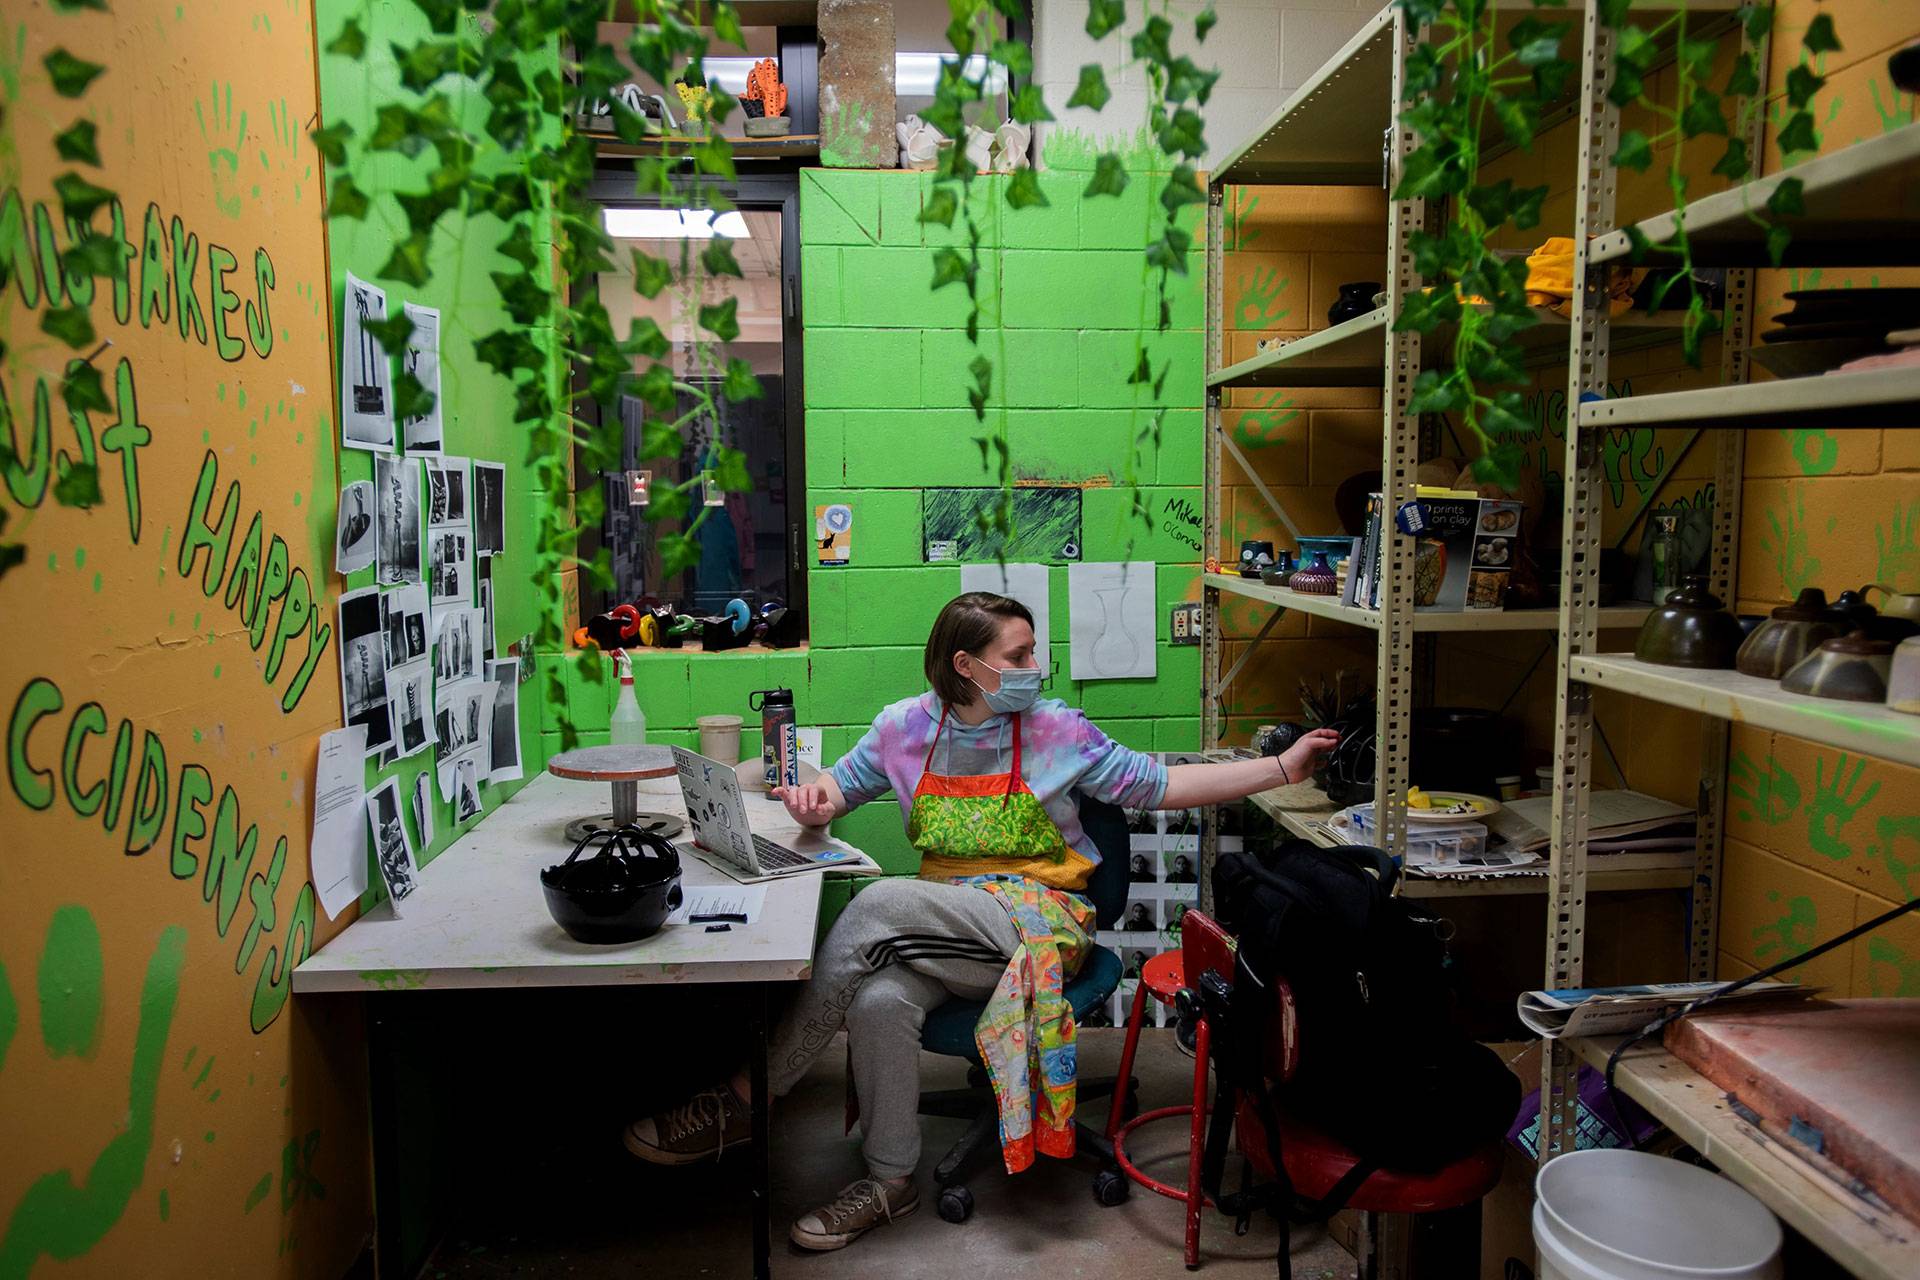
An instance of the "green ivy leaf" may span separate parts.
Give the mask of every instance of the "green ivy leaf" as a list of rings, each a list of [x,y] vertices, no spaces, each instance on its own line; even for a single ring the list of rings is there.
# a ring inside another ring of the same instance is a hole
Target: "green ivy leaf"
[[[1758,93],[1760,89],[1755,58],[1751,52],[1742,52],[1736,59],[1723,92],[1725,96],[1747,97]]]
[[[1807,106],[1817,92],[1826,82],[1824,77],[1817,74],[1804,62],[1789,69],[1786,78],[1786,90],[1789,107],[1796,110]]]
[[[656,544],[661,560],[663,575],[669,578],[699,565],[703,552],[698,542],[684,534],[674,533],[658,537]]]
[[[701,263],[707,274],[714,277],[729,276],[743,279],[743,273],[735,258],[732,240],[725,237],[714,236],[701,253]]]
[[[740,330],[736,314],[738,303],[738,297],[728,297],[718,304],[702,305],[698,311],[698,323],[700,328],[712,333],[723,343],[733,341],[739,336]]]
[[[1782,180],[1767,199],[1767,210],[1778,217],[1787,217],[1804,215],[1806,211],[1804,200],[1804,184],[1802,178],[1790,177]]]
[[[1157,133],[1156,139],[1162,149],[1171,155],[1182,156],[1196,160],[1205,153],[1202,117],[1190,108],[1182,107],[1175,111]]]
[[[63,269],[76,276],[102,277],[117,276],[131,251],[116,237],[90,232],[60,255]]]
[[[398,352],[404,348],[414,332],[414,323],[404,310],[397,308],[384,319],[367,319],[362,326],[387,352]]]
[[[84,10],[91,10],[103,13],[110,12],[106,0],[53,0],[53,8],[60,13],[72,13]],[[0,528],[5,523],[0,520]]]
[[[86,462],[65,465],[53,488],[55,500],[60,506],[75,508],[91,507],[101,502],[102,498],[97,467]]]
[[[388,260],[377,273],[378,278],[398,281],[418,287],[425,284],[432,276],[427,260],[430,237],[426,232],[414,232],[394,245]]]
[[[1210,4],[1207,8],[1195,18],[1194,29],[1196,42],[1203,43],[1212,29],[1219,22],[1219,16],[1215,8]]]
[[[1444,324],[1457,323],[1462,313],[1462,304],[1449,285],[1430,290],[1410,292],[1403,299],[1401,313],[1392,328],[1396,332],[1412,331],[1428,333]]]
[[[1649,138],[1643,131],[1636,129],[1626,129],[1621,131],[1618,148],[1609,161],[1617,168],[1631,169],[1637,172],[1644,172],[1653,164],[1654,156]]]
[[[1166,79],[1165,98],[1169,103],[1179,103],[1191,100],[1203,105],[1209,101],[1212,89],[1220,77],[1221,71],[1201,68],[1184,54],[1165,66]]]
[[[1125,20],[1125,9],[1124,0],[1089,0],[1088,13],[1085,28],[1087,35],[1097,41],[1122,25]]]
[[[1191,245],[1191,235],[1178,227],[1168,226],[1160,238],[1149,243],[1146,250],[1146,259],[1149,266],[1180,275],[1187,275],[1187,253]]]
[[[1738,181],[1745,178],[1751,170],[1751,162],[1748,145],[1742,138],[1729,138],[1725,152],[1710,172],[1725,176],[1734,181]]]
[[[1430,198],[1457,191],[1460,185],[1460,173],[1442,153],[1443,147],[1429,143],[1408,154],[1402,162],[1400,183],[1393,192],[1392,199]]]
[[[93,411],[110,412],[111,405],[104,391],[102,377],[97,369],[83,360],[70,362],[62,387],[63,399],[69,410],[75,414]]]
[[[310,131],[309,136],[316,149],[329,164],[344,165],[346,161],[345,142],[354,135],[351,125],[344,121],[338,121],[331,125]]]
[[[549,322],[549,311],[552,295],[527,271],[489,273],[503,304],[517,324],[536,325]]]
[[[1508,438],[1526,436],[1538,429],[1526,415],[1523,397],[1516,391],[1505,391],[1494,397],[1493,402],[1486,410],[1481,419],[1482,429],[1495,438]]]
[[[1051,121],[1056,118],[1045,103],[1041,87],[1033,82],[1022,85],[1016,94],[1010,109],[1010,118],[1024,125]]]
[[[1002,39],[992,42],[988,56],[991,61],[1005,68],[1012,78],[1023,81],[1031,80],[1033,73],[1033,58],[1030,46],[1022,41]]]
[[[50,310],[42,315],[40,326],[42,331],[66,343],[68,347],[78,350],[93,345],[96,336],[87,308],[77,305],[71,305]]]
[[[632,270],[636,289],[642,296],[650,299],[655,297],[672,281],[672,270],[670,264],[664,259],[651,256],[635,248],[631,253]]]
[[[358,61],[363,58],[367,47],[367,37],[357,18],[349,18],[342,27],[337,36],[324,47],[324,52]]]
[[[500,330],[474,341],[475,356],[502,376],[511,378],[515,370],[523,368],[538,371],[543,365],[543,353],[528,337],[518,331]]]
[[[1770,263],[1776,268],[1781,265],[1785,251],[1791,242],[1792,236],[1790,228],[1782,223],[1774,223],[1767,228],[1766,246]]]
[[[1803,109],[1792,114],[1787,124],[1777,136],[1777,143],[1784,154],[1791,155],[1815,151],[1819,146],[1819,140],[1814,130],[1812,112]]]
[[[747,464],[746,454],[741,450],[723,445],[715,447],[711,472],[711,482],[723,492],[742,493],[751,491],[753,487],[752,476]]]
[[[1743,20],[1744,33],[1748,42],[1757,43],[1768,36],[1772,27],[1774,15],[1774,5],[1770,3],[1756,3],[1745,6]]]
[[[515,411],[512,420],[516,422],[544,422],[552,412],[552,400],[541,380],[536,378],[518,383],[515,388]]]
[[[665,357],[670,349],[670,341],[653,317],[641,316],[631,320],[627,341],[620,347],[623,354],[657,360]]]
[[[1542,22],[1529,15],[1517,23],[1509,34],[1509,43],[1519,64],[1529,68],[1542,65],[1559,59],[1561,45],[1572,24],[1566,22]]]
[[[747,47],[746,38],[736,10],[731,4],[722,3],[717,8],[712,18],[715,35],[722,41],[735,48],[743,49]]]
[[[1010,207],[1017,210],[1032,207],[1046,207],[1050,204],[1040,185],[1036,171],[1030,168],[1016,170],[1007,185],[1006,200]]]
[[[955,283],[968,284],[974,274],[967,258],[954,248],[945,247],[935,250],[933,276],[930,288],[936,290]]]
[[[764,387],[745,360],[734,358],[728,361],[721,392],[724,399],[734,404],[761,398],[764,394]]]
[[[958,200],[951,188],[937,185],[927,196],[917,220],[920,224],[933,224],[950,227],[958,211]]]
[[[1842,48],[1835,31],[1833,17],[1828,13],[1822,12],[1816,14],[1810,22],[1802,37],[1802,45],[1812,53],[1837,52]]]
[[[66,217],[82,224],[87,223],[97,209],[114,198],[113,192],[87,181],[75,172],[68,172],[55,179],[54,186]]]
[[[1465,407],[1468,399],[1466,388],[1461,383],[1457,372],[1428,369],[1421,372],[1416,379],[1409,403],[1409,412],[1416,415],[1431,413],[1447,414],[1457,412]]]
[[[639,455],[642,461],[679,457],[684,448],[684,441],[665,419],[653,417],[643,418]],[[668,486],[654,493],[654,502],[659,500]],[[656,515],[649,514],[650,519],[660,518]]]
[[[1706,135],[1729,136],[1729,127],[1717,96],[1698,88],[1695,95],[1681,114],[1681,128],[1685,137],[1690,138]]]
[[[54,142],[57,154],[64,160],[100,166],[102,162],[97,149],[95,124],[89,120],[80,120],[56,136]]]
[[[49,75],[56,93],[65,98],[76,98],[85,93],[91,82],[105,70],[104,66],[76,58],[64,48],[57,48],[43,58],[42,63]]]
[[[1136,59],[1163,67],[1173,61],[1170,42],[1173,31],[1171,22],[1166,18],[1154,13],[1131,38],[1130,44],[1131,52]]]
[[[1123,193],[1131,179],[1120,157],[1113,153],[1103,153],[1096,157],[1095,170],[1082,194],[1087,197],[1104,196],[1117,196]]]
[[[432,410],[436,402],[436,395],[427,389],[411,371],[403,368],[394,382],[394,415],[399,420],[427,416]]]
[[[1521,98],[1502,95],[1496,97],[1491,104],[1497,119],[1500,123],[1509,142],[1522,150],[1530,150],[1537,128],[1538,112],[1533,103]]]
[[[1079,82],[1066,104],[1068,108],[1087,107],[1097,112],[1103,108],[1111,98],[1111,92],[1106,82],[1102,66],[1097,63],[1087,63],[1080,68]]]

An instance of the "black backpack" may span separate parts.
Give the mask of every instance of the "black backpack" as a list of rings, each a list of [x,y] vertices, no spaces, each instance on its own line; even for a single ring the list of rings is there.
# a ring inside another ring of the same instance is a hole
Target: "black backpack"
[[[1204,1166],[1208,1190],[1227,1212],[1243,1216],[1257,1203],[1309,1219],[1331,1216],[1376,1168],[1431,1173],[1505,1132],[1519,1107],[1520,1084],[1492,1051],[1467,1037],[1451,1023],[1452,991],[1446,943],[1447,923],[1393,892],[1399,871],[1384,851],[1354,846],[1325,849],[1294,839],[1262,853],[1221,853],[1213,874],[1215,913],[1221,925],[1238,939],[1236,973],[1196,984],[1211,1023],[1220,1091]],[[1301,1115],[1357,1153],[1361,1162],[1326,1197],[1312,1205],[1295,1206],[1280,1155],[1276,1109]],[[1272,1164],[1283,1181],[1275,1188],[1221,1199],[1219,1182],[1236,1094],[1243,1090],[1260,1110]],[[1268,1090],[1259,1056],[1273,1008],[1272,980],[1284,979],[1295,996],[1299,1061],[1291,1079]]]

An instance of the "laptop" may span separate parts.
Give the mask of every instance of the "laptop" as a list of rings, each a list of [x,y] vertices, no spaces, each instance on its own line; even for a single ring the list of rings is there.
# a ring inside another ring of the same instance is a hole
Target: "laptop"
[[[673,755],[693,835],[694,852],[716,868],[742,881],[823,870],[878,870],[877,865],[846,844],[822,834],[798,833],[775,840],[751,832],[744,796],[734,767],[674,746]]]

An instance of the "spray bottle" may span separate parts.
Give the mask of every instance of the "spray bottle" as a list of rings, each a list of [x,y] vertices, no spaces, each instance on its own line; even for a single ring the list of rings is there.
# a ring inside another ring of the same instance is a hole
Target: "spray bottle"
[[[620,688],[617,701],[611,715],[609,742],[613,745],[646,745],[646,719],[637,701],[635,692],[630,658],[624,650],[615,650],[619,670]]]

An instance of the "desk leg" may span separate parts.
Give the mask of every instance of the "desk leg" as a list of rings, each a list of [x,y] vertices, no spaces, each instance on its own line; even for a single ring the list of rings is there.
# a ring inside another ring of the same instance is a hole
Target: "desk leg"
[[[755,1280],[770,1280],[771,1218],[768,1070],[770,987],[765,983],[752,985],[749,990],[749,1020],[752,1044],[750,1067],[751,1142],[753,1147],[752,1194],[753,1272]]]

